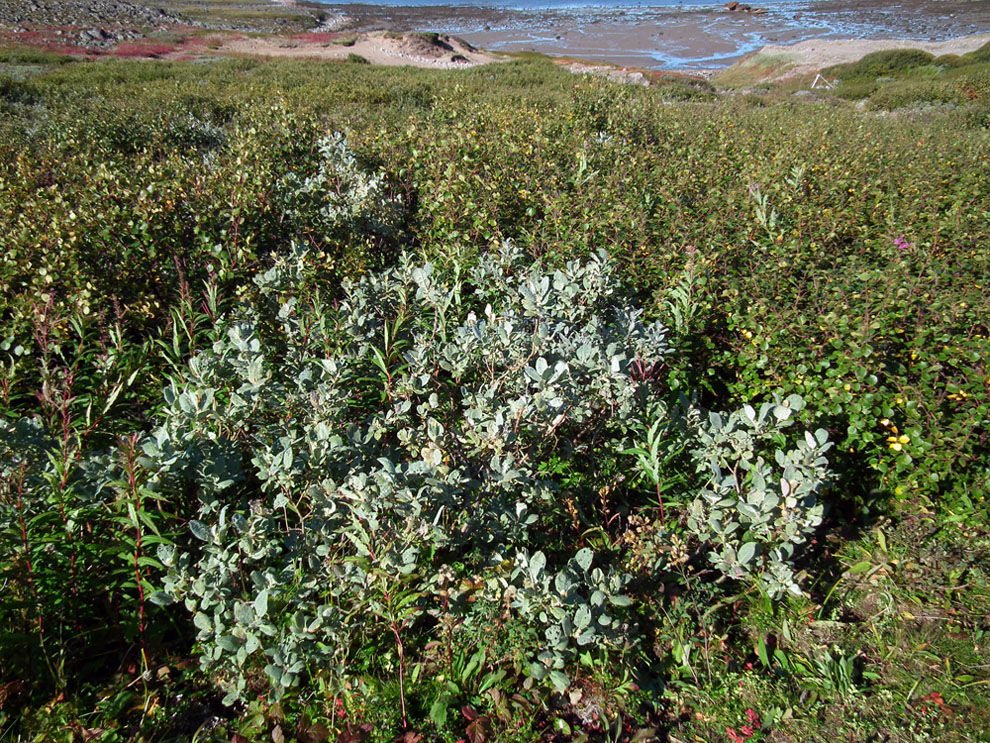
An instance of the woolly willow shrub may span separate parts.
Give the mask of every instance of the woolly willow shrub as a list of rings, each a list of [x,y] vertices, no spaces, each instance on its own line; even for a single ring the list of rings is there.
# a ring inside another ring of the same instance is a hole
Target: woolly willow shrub
[[[608,597],[621,608],[623,577],[593,566],[590,551],[581,551],[562,573],[551,568],[537,546],[544,519],[556,509],[557,482],[539,470],[550,454],[568,459],[617,448],[639,408],[638,388],[629,371],[634,359],[656,364],[667,351],[663,328],[621,304],[609,266],[601,256],[550,274],[522,265],[515,249],[485,260],[449,284],[431,268],[405,260],[392,272],[345,285],[346,298],[334,312],[291,294],[291,287],[305,283],[307,252],[298,250],[257,279],[260,301],[229,320],[224,338],[191,360],[187,377],[166,389],[166,421],[144,445],[162,488],[179,490],[193,483],[202,505],[192,526],[199,550],[161,556],[172,567],[165,593],[187,602],[207,649],[207,660],[238,668],[261,649],[271,658],[267,670],[275,684],[291,685],[308,662],[346,653],[380,579],[383,594],[408,581],[424,592],[448,562],[465,562],[460,573],[490,575],[485,594],[493,601],[509,601],[522,617],[544,616],[547,644],[563,656],[578,643],[608,642],[620,632],[603,608]],[[549,665],[563,666],[556,654]]]
[[[665,329],[626,304],[604,255],[551,272],[523,262],[519,250],[509,247],[447,277],[406,257],[394,270],[344,285],[344,299],[333,310],[297,287],[307,284],[309,252],[299,247],[256,279],[257,299],[223,322],[219,340],[190,359],[188,372],[167,387],[164,423],[143,444],[159,493],[195,492],[199,502],[192,549],[161,548],[159,557],[170,569],[157,602],[182,601],[194,617],[206,665],[218,670],[232,700],[242,695],[251,670],[263,666],[277,695],[314,664],[344,676],[348,654],[369,631],[394,635],[401,661],[402,631],[427,618],[418,605],[442,586],[481,574],[484,587],[457,608],[470,623],[484,605],[503,607],[540,636],[527,672],[563,690],[566,664],[583,648],[630,641],[630,598],[622,593],[630,578],[587,549],[546,555],[544,531],[560,512],[561,477],[540,466],[551,457],[571,465],[624,450],[641,424],[647,406],[696,443],[712,473],[691,509],[688,530],[696,544],[710,544],[714,565],[735,579],[767,573],[772,592],[792,587],[786,544],[800,543],[820,518],[815,496],[824,476],[823,459],[805,468],[798,453],[779,453],[784,480],[760,457],[751,433],[669,412],[635,370],[659,365],[669,352]],[[752,421],[762,435],[788,418],[786,404],[773,404]]]

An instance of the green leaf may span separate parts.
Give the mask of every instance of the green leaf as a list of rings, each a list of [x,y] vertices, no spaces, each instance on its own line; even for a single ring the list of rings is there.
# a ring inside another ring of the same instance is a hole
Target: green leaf
[[[590,569],[594,556],[594,552],[589,548],[585,547],[578,551],[575,555],[574,559],[581,569],[586,572]]]
[[[755,556],[757,551],[757,544],[754,542],[747,542],[740,547],[737,557],[737,561],[744,566],[749,564]]]
[[[208,527],[203,523],[197,520],[191,520],[189,523],[190,530],[195,537],[200,540],[205,542],[212,541],[212,536]]]
[[[562,693],[566,691],[570,683],[569,678],[562,672],[558,670],[550,670],[548,675],[550,680],[556,691]]]
[[[757,654],[764,668],[769,668],[771,664],[768,654],[765,640],[762,634],[759,634],[757,641]]]
[[[587,605],[580,605],[574,615],[574,626],[577,630],[582,631],[590,625],[592,616],[590,610]]]
[[[251,604],[243,602],[237,602],[234,607],[234,617],[241,625],[252,625],[256,619],[253,607]]]
[[[263,589],[257,596],[253,602],[255,614],[259,617],[263,617],[267,614],[269,593],[267,589]]]
[[[429,713],[430,718],[438,728],[442,728],[446,725],[448,717],[448,711],[450,698],[446,693],[437,698],[431,706]]]
[[[196,627],[205,632],[211,632],[213,627],[210,619],[204,612],[197,612],[193,618],[193,622]]]
[[[175,602],[172,596],[162,591],[156,591],[147,598],[150,602],[159,606],[168,606]]]
[[[537,551],[530,559],[528,568],[530,576],[534,583],[538,581],[539,577],[546,565],[546,558],[542,551]]]
[[[217,645],[229,652],[236,652],[241,646],[241,642],[236,638],[231,635],[224,635],[217,640]]]

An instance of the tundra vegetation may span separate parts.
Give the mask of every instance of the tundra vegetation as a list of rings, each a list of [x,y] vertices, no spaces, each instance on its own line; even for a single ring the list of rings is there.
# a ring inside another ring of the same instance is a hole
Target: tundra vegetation
[[[985,53],[946,61],[896,54],[830,73],[845,80],[833,91],[726,94],[698,81],[659,79],[648,87],[622,86],[532,58],[451,72],[295,61],[82,61],[11,49],[0,56],[0,359],[0,739],[30,741],[861,741],[976,741],[989,730],[990,294],[990,66]]]

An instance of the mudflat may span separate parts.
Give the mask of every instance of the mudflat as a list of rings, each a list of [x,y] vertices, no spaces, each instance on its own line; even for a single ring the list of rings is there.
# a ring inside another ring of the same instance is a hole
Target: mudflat
[[[816,2],[790,2],[751,7],[765,12],[730,11],[722,4],[660,8],[574,8],[551,10],[511,10],[500,8],[436,6],[422,7],[393,7],[363,4],[329,5],[328,10],[346,17],[349,27],[368,30],[382,28],[398,31],[434,31],[455,34],[480,47],[493,51],[514,52],[531,51],[619,65],[663,69],[714,70],[724,68],[767,45],[788,45],[812,39],[831,40],[899,40],[933,42],[990,33],[990,5],[984,0],[901,0],[893,3],[880,0],[828,0]]]

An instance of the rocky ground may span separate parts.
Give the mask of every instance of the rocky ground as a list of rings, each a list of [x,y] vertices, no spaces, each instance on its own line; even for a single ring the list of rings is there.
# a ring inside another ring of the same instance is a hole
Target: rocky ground
[[[342,14],[327,12],[322,6],[289,0],[243,0],[231,4],[205,0],[154,0],[146,1],[115,0],[0,0],[0,46],[10,44],[91,57],[112,56],[177,60],[216,56],[292,57],[344,61],[359,60],[381,65],[409,65],[438,68],[457,68],[494,61],[495,57],[488,55],[457,38],[439,34],[370,31],[339,33],[351,20]]]
[[[122,0],[0,0],[0,34],[16,42],[45,45],[76,46],[97,50],[110,49],[121,42],[143,38],[150,33],[180,29],[202,28],[229,31],[279,33],[323,28],[328,30],[341,26],[341,17],[330,14],[313,4],[291,2],[273,3],[266,0],[245,0],[241,3],[221,5],[204,0],[161,0],[157,2],[132,2]]]
[[[25,2],[14,0],[0,0],[0,29],[29,40],[38,36],[68,45],[77,45],[92,48],[108,48],[122,41],[142,37],[144,30],[152,29],[159,30],[190,22],[164,8],[116,0],[29,0]]]
[[[15,0],[0,0],[0,25],[7,27],[75,26],[80,25],[109,26],[155,26],[186,23],[185,19],[163,7],[132,3],[120,0]]]

